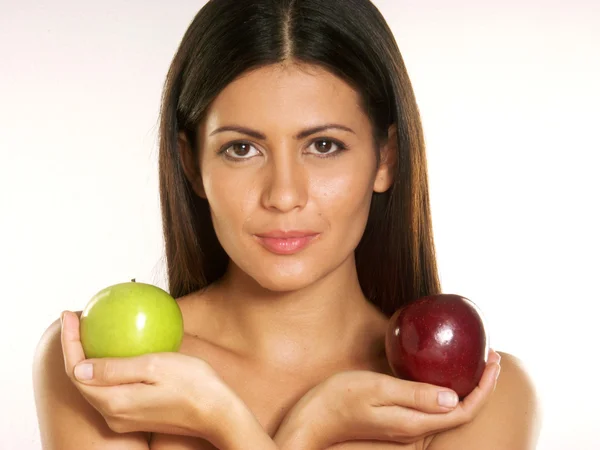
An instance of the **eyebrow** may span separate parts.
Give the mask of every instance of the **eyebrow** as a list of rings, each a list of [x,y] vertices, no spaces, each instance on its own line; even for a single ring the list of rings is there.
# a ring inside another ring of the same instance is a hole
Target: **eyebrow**
[[[356,134],[352,129],[343,125],[332,123],[334,124],[326,124],[305,129],[296,134],[295,139],[298,140],[302,139],[314,134],[331,129],[337,129],[355,134]],[[223,132],[230,131],[236,132],[250,136],[256,139],[266,140],[266,135],[258,131],[237,125],[228,125],[217,128],[212,133],[211,131],[210,136]]]

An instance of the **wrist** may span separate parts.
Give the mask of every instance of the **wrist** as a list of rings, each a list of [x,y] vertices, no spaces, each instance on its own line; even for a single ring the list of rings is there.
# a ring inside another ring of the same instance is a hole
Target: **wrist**
[[[278,450],[277,445],[266,432],[255,417],[241,401],[228,405],[223,409],[223,413],[217,421],[215,430],[207,438],[214,446],[220,450],[246,450],[250,449],[271,450]]]
[[[280,450],[322,450],[323,447],[316,443],[316,439],[312,438],[310,434],[302,425],[298,424],[299,426],[290,427],[286,426],[280,428],[273,439],[275,443]]]
[[[310,399],[310,401],[299,402],[283,421],[273,439],[280,450],[322,450],[330,446],[327,440],[329,434],[326,428],[328,422],[321,420],[323,410],[321,405],[317,405],[316,399]]]
[[[310,444],[310,439],[308,439],[302,427],[298,426],[286,418],[282,423],[273,438],[273,440],[279,449],[284,450],[313,450]]]

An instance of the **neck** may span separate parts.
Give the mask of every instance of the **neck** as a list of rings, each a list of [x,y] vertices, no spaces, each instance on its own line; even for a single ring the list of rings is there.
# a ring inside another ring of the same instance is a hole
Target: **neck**
[[[328,276],[301,290],[289,292],[275,292],[264,289],[239,269],[232,265],[223,279],[218,282],[216,307],[222,312],[226,325],[223,329],[227,330],[225,339],[226,345],[246,355],[290,367],[298,365],[306,366],[307,360],[319,364],[326,360],[334,364],[347,360],[360,361],[372,360],[375,354],[379,354],[382,335],[376,330],[382,330],[386,319],[365,297],[360,287],[353,258]]]

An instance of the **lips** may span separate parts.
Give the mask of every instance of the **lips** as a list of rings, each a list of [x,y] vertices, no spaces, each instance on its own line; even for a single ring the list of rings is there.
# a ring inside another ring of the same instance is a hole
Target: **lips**
[[[319,233],[313,231],[303,230],[292,230],[288,231],[276,230],[255,235],[259,242],[264,248],[272,253],[280,255],[291,255],[299,252],[308,246],[313,240],[319,236]]]

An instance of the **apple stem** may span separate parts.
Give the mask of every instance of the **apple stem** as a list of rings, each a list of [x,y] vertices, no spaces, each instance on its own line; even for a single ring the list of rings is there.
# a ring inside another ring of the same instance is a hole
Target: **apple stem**
[[[136,282],[136,279],[134,278],[130,281],[134,283]]]

